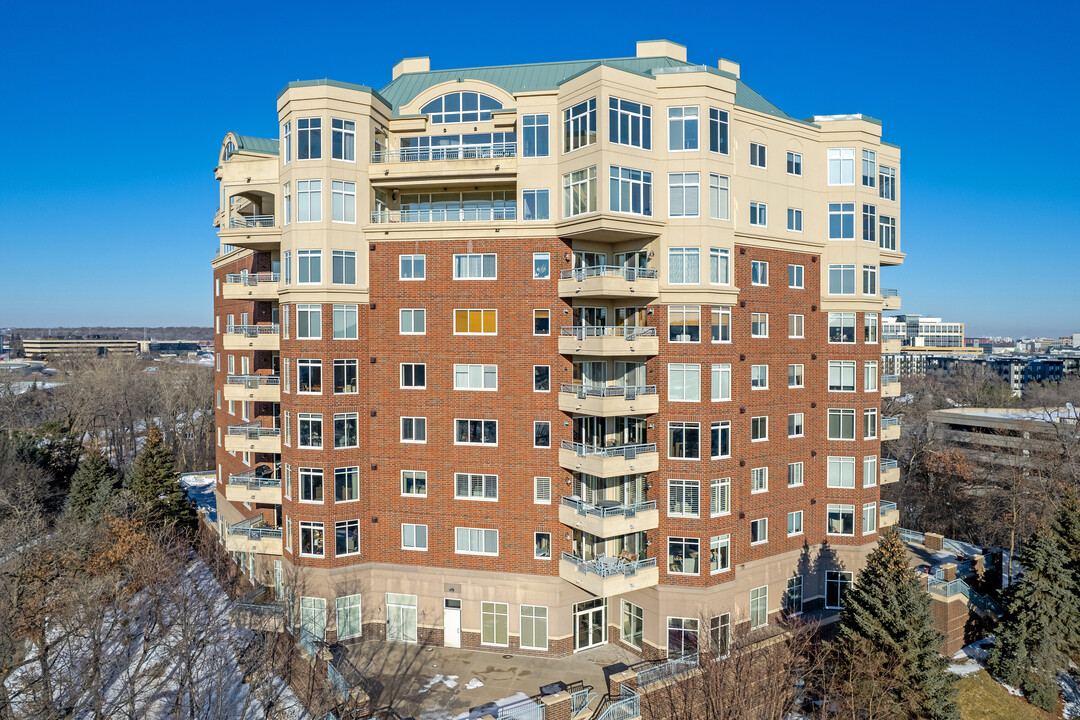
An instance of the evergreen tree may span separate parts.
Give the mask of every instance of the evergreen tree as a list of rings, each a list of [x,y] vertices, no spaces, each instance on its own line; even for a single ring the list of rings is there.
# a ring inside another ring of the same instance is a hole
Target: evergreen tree
[[[1067,568],[1068,557],[1062,550],[1054,533],[1043,526],[1022,550],[1019,561],[1023,571],[1020,577],[1006,592],[1005,614],[998,624],[995,643],[987,659],[988,669],[1007,683],[1019,687],[1032,703],[1050,712],[1056,712],[1058,699],[1058,673],[1068,666],[1067,652],[1076,646],[1077,635],[1076,618],[1080,617],[1080,607],[1075,579]]]
[[[72,478],[67,504],[68,508],[84,519],[94,516],[92,509],[103,491],[107,493],[115,489],[117,485],[118,477],[103,453],[99,451],[90,453],[80,462]]]
[[[891,658],[890,672],[894,675],[886,714],[898,718],[941,720],[959,720],[959,712],[956,702],[956,676],[947,672],[948,660],[939,652],[945,638],[934,629],[929,596],[908,565],[908,556],[898,533],[890,528],[882,533],[855,585],[845,596],[837,634],[838,644],[850,647],[861,645]],[[845,661],[855,663],[860,659],[848,655]]]
[[[144,506],[150,521],[156,524],[175,523],[182,527],[190,527],[194,520],[194,513],[187,502],[174,465],[171,451],[164,443],[160,429],[151,426],[142,451],[136,458],[131,471],[125,479],[125,485]]]
[[[1059,545],[1067,557],[1067,567],[1071,572],[1076,583],[1080,586],[1080,499],[1075,490],[1070,490],[1064,498],[1053,527]]]

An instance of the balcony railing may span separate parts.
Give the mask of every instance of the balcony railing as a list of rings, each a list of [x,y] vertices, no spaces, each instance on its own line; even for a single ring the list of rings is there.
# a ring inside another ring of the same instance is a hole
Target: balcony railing
[[[585,560],[565,551],[561,554],[563,559],[575,564],[579,572],[594,574],[601,577],[628,576],[636,575],[639,570],[656,566],[656,558],[647,558],[631,561],[613,557],[602,557],[592,560]]]
[[[633,340],[638,337],[657,337],[657,328],[653,326],[563,326],[560,332],[561,336],[568,337],[575,337],[582,341],[588,337],[622,337],[629,341]]]
[[[699,664],[699,657],[697,652],[671,659],[666,662],[646,668],[638,672],[638,689],[644,688],[654,684],[672,679],[683,673],[696,669]]]
[[[593,504],[577,499],[561,496],[561,504],[574,508],[580,515],[593,515],[603,518],[619,516],[630,518],[636,517],[639,512],[656,509],[656,502],[652,501],[606,506]]]
[[[899,296],[899,291],[895,289],[881,288],[881,294],[882,298],[895,297]]]
[[[264,427],[258,422],[245,423],[247,424],[228,426],[228,435],[235,436],[245,436],[250,440],[256,440],[261,437],[280,437],[281,433],[281,428],[268,428]]]
[[[516,157],[516,143],[489,143],[485,144],[451,147],[402,148],[398,150],[380,151],[371,151],[371,163],[400,162],[419,162],[449,160],[499,158]]]
[[[881,471],[885,471],[895,469],[898,467],[898,461],[894,459],[882,459],[880,462],[880,467]]]
[[[882,428],[885,428],[900,425],[900,418],[893,416],[885,416],[881,418],[881,424]]]
[[[246,536],[251,540],[256,541],[264,539],[279,539],[283,536],[281,528],[274,528],[265,524],[264,519],[260,514],[246,519],[238,523],[229,525],[227,531],[231,535],[241,535]]]
[[[517,220],[517,209],[515,205],[505,207],[488,207],[466,208],[397,210],[371,211],[371,223],[404,223],[449,222],[497,221]]]
[[[609,386],[595,386],[572,383],[561,383],[561,392],[574,394],[581,398],[590,397],[619,397],[632,400],[641,395],[657,395],[657,385]]]
[[[274,221],[275,215],[253,215],[251,216],[230,217],[229,228],[271,228],[275,225]]]
[[[881,384],[888,384],[897,383],[901,381],[899,375],[891,374],[881,375]]]
[[[897,511],[898,508],[896,503],[891,501],[881,501],[879,505],[879,516],[884,517],[888,512]]]
[[[599,266],[585,266],[561,271],[561,279],[574,279],[580,282],[590,277],[613,277],[622,278],[628,281],[632,281],[642,278],[658,278],[658,270],[654,268],[641,268],[618,266],[603,265]]]
[[[256,470],[251,470],[243,473],[229,475],[229,485],[243,485],[250,488],[271,487],[281,487],[280,468],[280,463],[276,463],[271,475],[269,476],[262,476],[258,475]]]
[[[281,382],[280,376],[276,375],[227,375],[226,384],[233,385],[242,385],[250,389],[257,389],[260,385],[269,386],[279,386]]]
[[[256,325],[227,325],[226,330],[226,334],[237,334],[253,338],[263,334],[279,334],[280,330],[279,324],[260,324]]]
[[[573,451],[580,456],[619,457],[629,460],[633,460],[640,454],[657,452],[657,447],[655,443],[630,444],[605,447],[563,440],[560,446],[564,449]]]
[[[261,283],[276,283],[280,281],[280,274],[271,272],[263,272],[261,273],[249,273],[227,274],[225,280],[227,284],[238,284],[246,286],[255,286]]]

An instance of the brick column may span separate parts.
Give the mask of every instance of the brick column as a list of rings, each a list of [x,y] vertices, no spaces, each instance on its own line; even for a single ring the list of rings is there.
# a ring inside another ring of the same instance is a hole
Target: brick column
[[[621,694],[621,690],[622,686],[627,686],[635,692],[638,692],[638,682],[637,673],[632,670],[627,670],[609,677],[609,682],[608,693],[613,698],[619,698]]]
[[[944,576],[944,580],[947,582],[951,582],[957,578],[957,567],[955,563],[946,563],[941,566]]]
[[[929,532],[924,534],[924,547],[929,550],[936,551],[943,551],[943,545],[944,535]]]
[[[545,714],[546,720],[572,720],[571,707],[571,701],[572,697],[570,693],[564,691],[556,694],[543,697],[541,701],[545,707]]]

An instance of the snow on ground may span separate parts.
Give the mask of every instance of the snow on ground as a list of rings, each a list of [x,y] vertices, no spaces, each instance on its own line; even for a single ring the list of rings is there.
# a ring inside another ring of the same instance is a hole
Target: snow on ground
[[[1064,673],[1059,676],[1059,684],[1064,700],[1064,718],[1069,719],[1076,718],[1080,718],[1080,676],[1073,674],[1066,674]]]
[[[473,678],[465,685],[465,689],[470,690],[476,689],[484,686],[484,683],[477,678]]]
[[[212,470],[204,473],[185,473],[180,476],[180,482],[189,500],[195,503],[198,508],[206,511],[208,522],[217,523],[216,499],[215,494],[216,475]]]
[[[425,686],[418,690],[418,693],[425,693],[437,684],[442,684],[451,689],[457,688],[459,676],[453,675],[445,676],[441,674],[437,674],[429,680]]]

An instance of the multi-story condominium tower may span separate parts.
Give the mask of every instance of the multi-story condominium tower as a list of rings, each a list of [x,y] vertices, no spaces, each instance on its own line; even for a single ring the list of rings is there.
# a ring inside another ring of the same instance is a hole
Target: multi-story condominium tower
[[[427,57],[402,60],[383,90],[330,80],[291,82],[277,98],[278,140],[226,134],[219,157],[221,252],[213,262],[217,352],[219,514],[224,542],[253,579],[289,599],[299,626],[329,640],[368,636],[526,654],[557,655],[616,641],[648,658],[684,653],[699,641],[769,624],[779,613],[836,609],[881,527],[882,438],[899,428],[880,417],[881,379],[879,268],[899,264],[899,148],[881,141],[881,123],[859,114],[793,119],[741,81],[739,65],[722,59],[717,68],[688,63],[682,45],[638,42],[636,58],[431,71]]]

